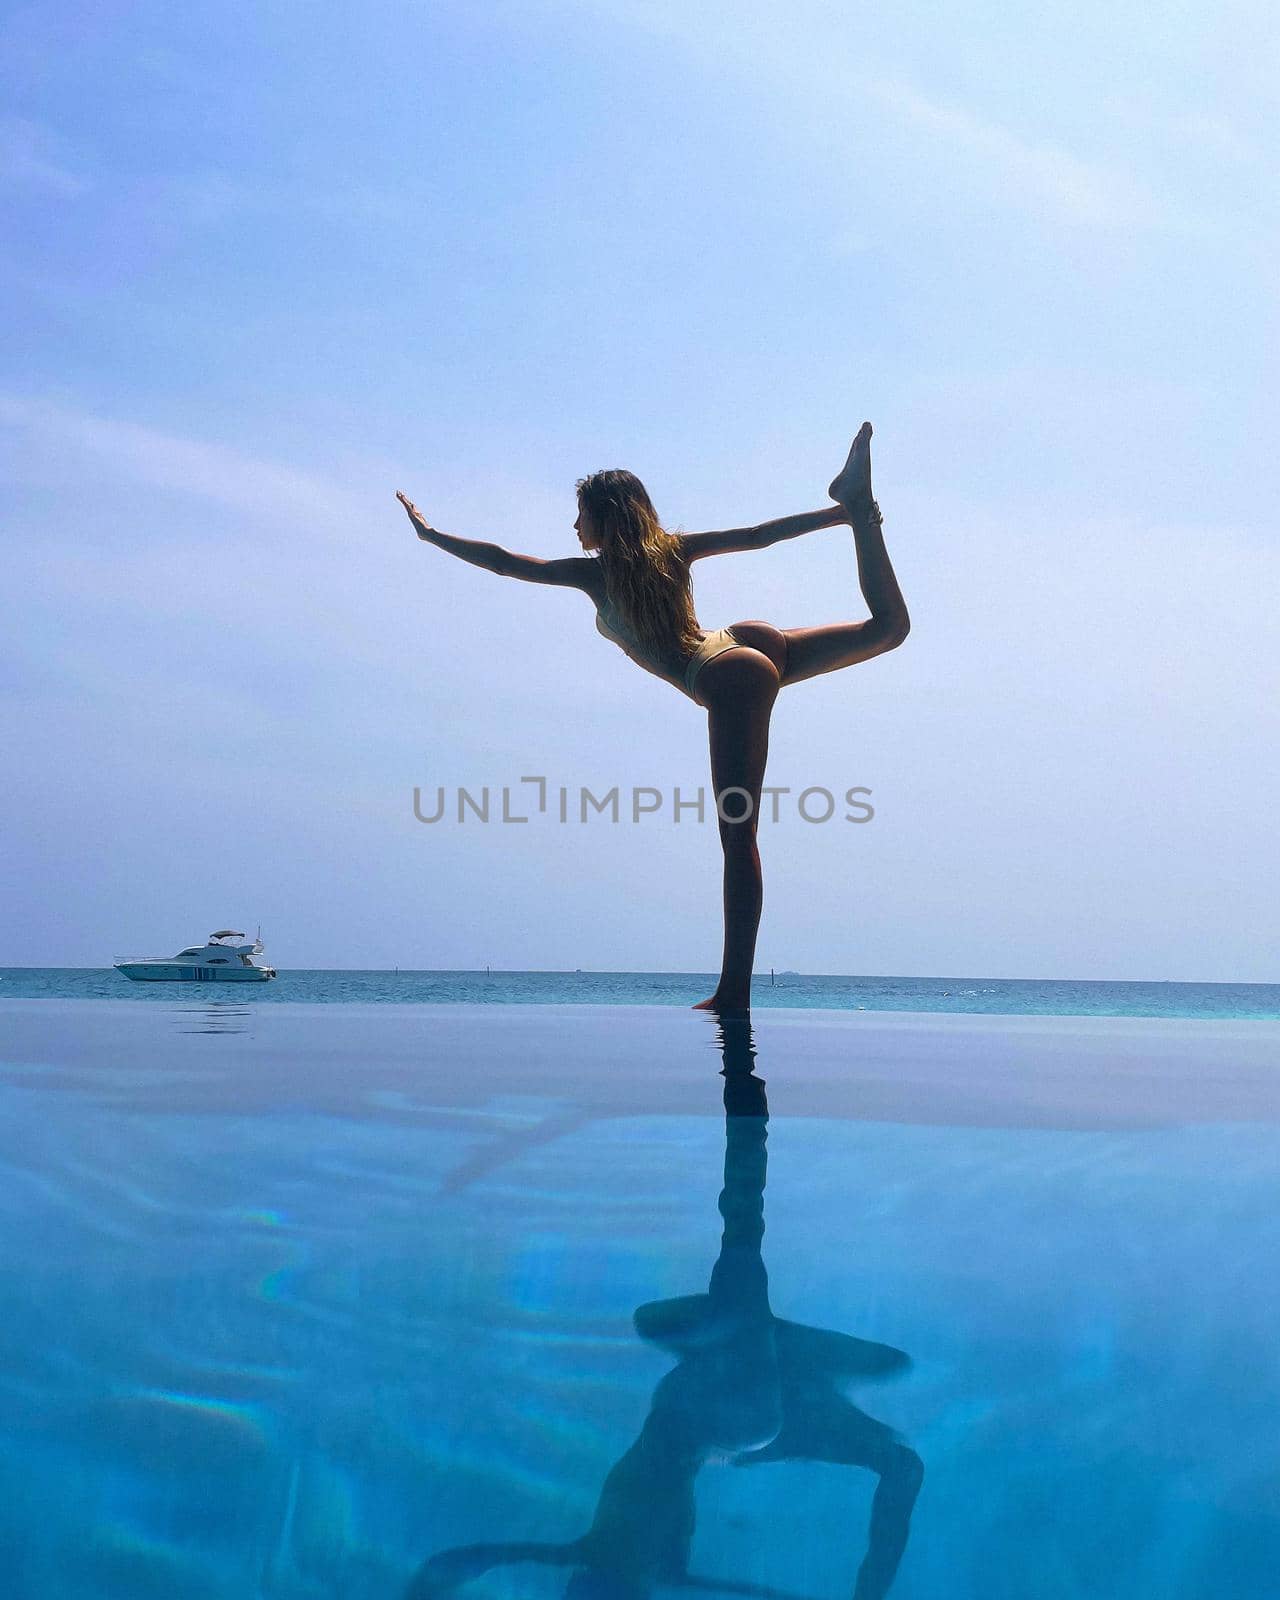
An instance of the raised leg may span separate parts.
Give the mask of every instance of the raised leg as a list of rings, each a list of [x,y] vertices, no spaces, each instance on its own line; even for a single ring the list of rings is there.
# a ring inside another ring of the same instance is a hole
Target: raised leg
[[[751,976],[762,903],[762,878],[757,836],[761,788],[767,759],[770,715],[780,682],[778,667],[769,656],[751,647],[728,652],[704,666],[698,682],[699,693],[708,710],[712,784],[718,805],[718,825],[724,856],[724,939],[721,976],[715,992],[700,1008],[715,1010],[744,1010],[749,1006]]]
[[[905,639],[910,627],[909,615],[883,540],[878,509],[872,495],[870,455],[871,425],[864,423],[853,443],[847,463],[830,486],[830,494],[845,508],[853,529],[860,588],[871,615],[868,620],[784,631],[787,653],[783,684],[789,684],[853,665],[896,647]]]
[[[881,1600],[889,1593],[907,1544],[912,1512],[923,1482],[924,1470],[920,1456],[883,1423],[871,1418],[810,1372],[796,1380],[795,1372],[784,1367],[783,1386],[784,1424],[776,1439],[764,1449],[738,1456],[734,1464],[745,1467],[777,1461],[812,1460],[866,1468],[878,1477],[870,1514],[867,1545],[853,1592],[854,1600]]]

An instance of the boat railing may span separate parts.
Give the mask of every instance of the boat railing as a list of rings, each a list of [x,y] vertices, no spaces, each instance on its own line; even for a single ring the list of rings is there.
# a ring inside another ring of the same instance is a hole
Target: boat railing
[[[150,955],[116,955],[112,957],[112,966],[142,963],[158,963],[178,965],[208,965],[211,958],[205,956],[202,962],[199,956],[182,953],[168,956]],[[258,958],[266,954],[261,945],[243,949],[228,945],[222,946],[215,945],[210,948],[217,953],[216,959],[232,964],[231,957],[247,956],[249,965],[264,965]]]

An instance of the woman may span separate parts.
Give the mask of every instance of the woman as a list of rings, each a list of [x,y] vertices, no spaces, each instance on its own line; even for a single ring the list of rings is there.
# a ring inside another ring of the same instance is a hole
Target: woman
[[[870,423],[863,423],[844,467],[828,489],[835,506],[746,528],[684,535],[664,531],[641,481],[621,469],[597,472],[579,482],[576,530],[584,556],[550,561],[516,554],[493,544],[459,538],[433,529],[402,493],[397,493],[421,539],[495,574],[583,590],[597,606],[596,628],[644,668],[669,681],[708,712],[711,768],[724,856],[724,941],[721,974],[715,993],[697,1008],[724,1011],[747,1009],[762,897],[757,825],[772,708],[780,687],[861,662],[899,646],[908,634],[909,616],[883,541],[880,513],[871,491]],[[696,621],[688,573],[692,562],[707,556],[762,548],[807,532],[845,523],[853,529],[861,591],[871,614],[867,621],[783,630],[757,620],[707,632]]]

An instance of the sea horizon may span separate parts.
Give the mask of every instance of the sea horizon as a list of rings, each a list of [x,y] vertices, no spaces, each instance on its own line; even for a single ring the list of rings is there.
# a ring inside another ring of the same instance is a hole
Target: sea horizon
[[[284,968],[276,979],[262,983],[131,982],[112,967],[7,967],[0,967],[0,999],[84,999],[190,1003],[196,994],[209,1003],[482,1004],[690,1006],[714,989],[715,973],[635,970],[463,968]],[[1136,1016],[1280,1019],[1280,985],[1216,980],[1014,978],[807,973],[765,970],[754,978],[752,1007],[879,1011],[945,1012],[996,1015]]]

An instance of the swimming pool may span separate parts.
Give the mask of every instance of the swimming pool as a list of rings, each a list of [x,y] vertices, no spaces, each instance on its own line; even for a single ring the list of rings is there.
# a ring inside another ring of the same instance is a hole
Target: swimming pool
[[[1280,1384],[1274,1263],[1280,1246],[1280,1024],[760,1011],[753,1032],[694,1014],[645,1006],[242,1006],[48,1000],[0,1005],[5,1313],[0,1318],[0,1565],[23,1600],[273,1597],[656,1595],[1055,1597],[1270,1597],[1280,1568]]]

